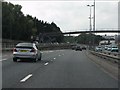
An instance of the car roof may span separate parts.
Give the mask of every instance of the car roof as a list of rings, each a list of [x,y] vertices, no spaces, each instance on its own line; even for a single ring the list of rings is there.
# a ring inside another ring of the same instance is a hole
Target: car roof
[[[20,43],[15,46],[28,46],[33,47],[34,43]]]

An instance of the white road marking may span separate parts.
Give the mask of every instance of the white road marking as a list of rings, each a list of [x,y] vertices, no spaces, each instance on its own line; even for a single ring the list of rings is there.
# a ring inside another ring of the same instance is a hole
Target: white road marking
[[[48,62],[44,64],[44,65],[48,65]]]
[[[52,52],[54,51],[50,51],[48,52]]]
[[[55,57],[54,60],[56,59]]]
[[[20,81],[20,82],[24,82],[30,78],[31,76],[32,78],[32,74],[29,74],[29,75],[25,77],[25,78]]]
[[[2,59],[3,61],[8,59]]]
[[[44,65],[48,65],[48,62],[44,64]]]
[[[60,54],[59,56],[61,56]]]
[[[4,59],[0,60],[0,61],[4,61],[8,59]]]
[[[55,51],[43,51],[40,53],[46,53],[53,52]]]

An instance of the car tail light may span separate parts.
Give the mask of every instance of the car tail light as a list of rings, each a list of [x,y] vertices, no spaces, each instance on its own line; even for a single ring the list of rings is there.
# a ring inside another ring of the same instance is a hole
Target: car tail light
[[[33,47],[32,50],[29,52],[36,52],[36,51]]]
[[[16,47],[15,49],[14,47],[13,52],[17,52]]]

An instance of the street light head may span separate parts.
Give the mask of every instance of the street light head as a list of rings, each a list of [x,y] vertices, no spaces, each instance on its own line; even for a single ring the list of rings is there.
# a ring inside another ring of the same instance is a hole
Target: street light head
[[[93,5],[86,5],[90,7],[95,6]]]

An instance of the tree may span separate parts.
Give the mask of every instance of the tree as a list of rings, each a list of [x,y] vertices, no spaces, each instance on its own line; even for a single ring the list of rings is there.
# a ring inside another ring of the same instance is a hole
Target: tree
[[[45,33],[58,32],[62,34],[58,36],[47,36],[46,35],[47,39],[53,40],[57,42],[61,42],[63,37],[62,33],[59,27],[57,27],[57,26],[53,21],[51,24],[47,22],[42,21],[44,20],[39,20],[35,17],[30,16],[32,15],[27,15],[25,16],[22,11],[21,12],[22,6],[20,5],[15,5],[11,3],[6,2],[2,2],[2,19],[3,17],[2,22],[3,26],[2,27],[2,38],[9,39],[18,40],[29,41],[33,35],[36,36],[38,36],[41,32],[42,34]]]
[[[99,35],[89,34],[81,33],[83,34],[81,34],[75,38],[78,43],[83,44],[87,44],[87,45],[91,44],[95,44],[98,45],[100,41],[104,39],[103,37]],[[94,40],[94,43],[93,42]]]

